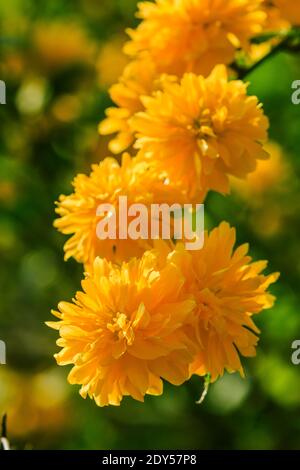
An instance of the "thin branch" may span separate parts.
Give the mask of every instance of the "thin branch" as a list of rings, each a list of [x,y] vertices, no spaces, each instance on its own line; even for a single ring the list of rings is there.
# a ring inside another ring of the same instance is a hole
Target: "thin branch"
[[[288,43],[288,39],[286,39],[277,44],[274,48],[273,46],[272,50],[251,66],[248,68],[244,68],[234,63],[232,67],[238,74],[239,79],[243,80],[245,77],[253,72],[263,64],[269,60],[271,58],[281,51],[286,50],[285,47]]]
[[[248,75],[253,72],[259,67],[277,54],[277,53],[285,51],[294,53],[300,51],[300,30],[298,27],[287,32],[274,34],[275,33],[267,33],[263,35],[257,37],[253,39],[253,44],[260,44],[271,39],[277,39],[280,41],[268,53],[259,60],[249,67],[243,67],[235,63],[231,65],[231,68],[236,71],[240,79],[244,79]]]
[[[2,450],[10,450],[10,446],[9,442],[7,438],[7,416],[8,415],[4,414],[2,419],[2,423],[1,428],[2,428],[1,433],[0,444],[1,444],[0,448],[2,448]]]

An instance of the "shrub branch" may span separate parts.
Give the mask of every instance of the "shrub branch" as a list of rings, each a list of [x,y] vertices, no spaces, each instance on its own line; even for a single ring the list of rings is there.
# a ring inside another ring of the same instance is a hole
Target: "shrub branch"
[[[248,75],[254,71],[263,64],[280,52],[287,52],[294,53],[300,51],[300,28],[294,28],[286,32],[278,33],[265,33],[262,35],[255,37],[252,41],[253,44],[261,44],[269,40],[274,39],[278,40],[277,44],[264,56],[259,60],[253,64],[249,67],[244,67],[240,64],[236,63],[232,64],[231,68],[238,73],[238,78],[243,79]]]

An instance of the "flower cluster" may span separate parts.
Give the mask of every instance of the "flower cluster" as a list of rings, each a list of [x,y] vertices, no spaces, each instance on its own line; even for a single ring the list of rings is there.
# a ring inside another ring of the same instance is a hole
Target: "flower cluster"
[[[119,405],[123,397],[128,395],[143,402],[145,394],[160,395],[163,390],[162,379],[179,386],[193,374],[203,375],[210,373],[213,381],[223,374],[224,369],[243,372],[240,355],[254,357],[258,331],[251,317],[271,306],[274,298],[266,292],[269,285],[276,280],[277,274],[266,276],[260,273],[266,266],[265,262],[251,263],[251,258],[247,256],[248,246],[244,245],[234,251],[235,231],[226,222],[207,235],[203,251],[193,256],[179,245],[172,252],[163,242],[140,258],[131,260],[118,266],[98,257],[94,262],[93,270],[82,283],[82,291],[78,292],[72,303],[61,302],[55,315],[60,321],[47,324],[60,332],[58,344],[62,349],[55,357],[59,365],[73,364],[68,380],[73,384],[81,384],[81,396],[94,398],[98,405]]]
[[[266,261],[252,262],[246,245],[235,248],[235,229],[224,222],[209,233],[205,232],[203,249],[191,254],[181,242],[154,240],[98,240],[96,233],[97,224],[103,215],[96,211],[100,203],[110,203],[118,212],[118,196],[126,195],[130,203],[202,203],[210,190],[228,194],[233,176],[242,179],[255,170],[258,162],[267,159],[268,120],[257,97],[247,95],[247,85],[234,74],[234,63],[239,53],[252,54],[252,38],[275,25],[280,30],[290,27],[288,2],[255,0],[157,0],[139,4],[138,17],[142,20],[136,29],[128,31],[130,38],[124,49],[130,60],[118,82],[109,90],[116,107],[109,108],[98,130],[103,135],[115,134],[109,144],[110,152],[118,154],[129,148],[134,157],[124,153],[121,164],[111,156],[93,166],[90,175],[79,174],[75,179],[73,194],[59,197],[55,226],[63,233],[71,236],[65,245],[65,260],[71,257],[84,264],[85,272],[82,288],[71,303],[61,302],[54,313],[59,322],[48,322],[49,326],[59,331],[60,338],[57,343],[62,349],[55,357],[59,365],[73,365],[69,378],[69,383],[81,385],[81,395],[92,397],[99,406],[119,405],[124,395],[143,401],[146,394],[159,395],[163,390],[163,380],[179,386],[193,375],[208,376],[213,382],[226,371],[243,373],[241,357],[255,356],[259,333],[252,317],[273,305],[274,299],[268,291],[269,286],[277,280],[278,274],[265,275]]]

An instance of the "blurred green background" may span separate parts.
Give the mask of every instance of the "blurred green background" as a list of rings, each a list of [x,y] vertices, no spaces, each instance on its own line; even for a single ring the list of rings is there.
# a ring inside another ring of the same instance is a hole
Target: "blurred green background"
[[[66,384],[67,369],[56,366],[54,359],[56,334],[43,324],[59,301],[71,299],[80,283],[82,268],[73,261],[63,262],[63,245],[65,238],[53,229],[54,203],[59,194],[72,192],[70,182],[77,172],[87,172],[91,164],[105,157],[107,141],[98,135],[97,126],[110,102],[107,89],[119,76],[126,62],[121,52],[125,27],[135,25],[136,0],[74,0],[70,2],[55,1],[12,0],[0,3],[0,79],[6,81],[7,105],[0,105],[0,209],[0,338],[7,343],[7,365],[0,366],[0,415],[7,411],[9,437],[14,447],[20,449],[160,449],[164,448],[195,449],[300,449],[300,368],[291,364],[291,343],[300,337],[299,287],[300,283],[299,207],[300,165],[300,107],[291,103],[291,83],[300,77],[300,57],[280,53],[249,76],[250,92],[259,96],[271,121],[270,163],[261,166],[245,185],[234,181],[232,196],[209,195],[206,206],[206,224],[209,229],[225,219],[237,227],[239,243],[250,242],[253,258],[270,260],[270,270],[282,272],[281,279],[273,291],[278,298],[275,308],[262,314],[256,321],[262,332],[257,358],[244,361],[247,375],[245,380],[230,374],[212,386],[203,405],[195,405],[204,384],[198,377],[180,388],[167,386],[162,397],[146,397],[145,405],[126,398],[120,408],[97,408],[92,401],[80,398],[77,387]]]

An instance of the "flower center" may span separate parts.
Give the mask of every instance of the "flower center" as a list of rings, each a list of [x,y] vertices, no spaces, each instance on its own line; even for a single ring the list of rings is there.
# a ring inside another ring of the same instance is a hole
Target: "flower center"
[[[107,324],[107,328],[115,335],[116,339],[121,340],[125,340],[128,346],[132,345],[134,340],[134,331],[131,324],[131,323],[130,319],[129,321],[126,314],[118,312],[113,319],[112,322]]]
[[[214,291],[207,288],[200,291],[197,299],[199,306],[199,312],[201,315],[202,319],[207,326],[213,318],[219,318],[220,304],[218,297]]]
[[[206,137],[216,137],[214,130],[212,121],[209,109],[205,109],[207,110],[204,110],[199,118],[194,119],[193,123],[188,126],[188,128],[197,139],[202,139]]]

